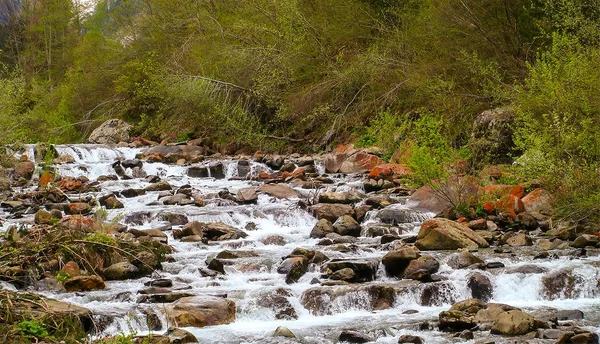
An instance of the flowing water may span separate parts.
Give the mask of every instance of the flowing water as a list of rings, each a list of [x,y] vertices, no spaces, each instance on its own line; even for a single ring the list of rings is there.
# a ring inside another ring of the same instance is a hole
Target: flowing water
[[[424,323],[435,322],[440,311],[447,310],[452,303],[472,297],[466,277],[473,271],[468,269],[454,270],[447,265],[449,252],[431,252],[441,263],[439,275],[442,279],[434,290],[433,301],[423,301],[427,284],[386,277],[381,264],[376,281],[363,284],[389,284],[398,291],[393,308],[380,311],[372,311],[368,293],[357,289],[323,301],[328,314],[314,315],[302,306],[301,297],[304,291],[319,285],[310,283],[322,273],[314,266],[296,284],[286,284],[284,275],[276,273],[279,262],[295,248],[300,247],[320,250],[330,258],[380,258],[387,252],[380,249],[379,238],[362,237],[347,250],[334,250],[332,246],[317,246],[319,239],[309,239],[309,233],[317,221],[312,215],[298,206],[298,199],[282,200],[260,193],[257,204],[245,205],[208,200],[205,207],[156,205],[159,192],[149,192],[144,195],[131,198],[120,198],[126,208],[107,211],[109,220],[124,222],[134,213],[145,212],[141,225],[126,224],[137,229],[159,228],[165,224],[158,215],[165,212],[186,215],[189,221],[220,222],[242,229],[249,223],[255,223],[257,230],[247,231],[249,237],[212,244],[184,242],[174,239],[171,230],[166,231],[168,242],[174,249],[171,262],[163,263],[163,269],[152,276],[133,280],[107,282],[105,290],[80,293],[45,294],[50,297],[87,307],[95,314],[108,316],[100,336],[130,332],[145,333],[149,331],[147,320],[149,314],[161,320],[163,331],[169,325],[164,315],[164,305],[140,302],[138,291],[145,288],[144,283],[154,278],[173,279],[173,289],[200,295],[225,295],[235,301],[237,309],[236,320],[233,324],[200,328],[186,328],[203,343],[285,343],[287,339],[272,338],[273,331],[279,326],[286,326],[299,338],[297,343],[335,343],[342,329],[353,329],[368,333],[380,343],[396,343],[398,335],[411,333],[421,336],[429,343],[466,342],[425,327]],[[582,310],[586,318],[581,325],[597,332],[600,319],[599,278],[600,258],[592,252],[585,258],[571,258],[535,259],[525,248],[509,254],[494,253],[492,249],[481,250],[478,254],[487,261],[502,262],[507,268],[480,271],[491,279],[494,288],[492,300],[533,311],[547,307]],[[259,186],[259,182],[238,178],[237,161],[232,159],[219,160],[224,166],[225,178],[190,178],[186,173],[189,167],[144,162],[143,169],[149,175],[157,175],[175,188],[189,184],[196,193],[208,196],[226,189],[234,194],[239,190],[251,186]],[[101,175],[115,174],[111,165],[118,159],[132,159],[142,150],[130,148],[116,148],[100,145],[67,145],[55,147],[59,154],[69,154],[75,159],[74,163],[57,165],[60,176],[85,176],[94,181]],[[218,277],[202,277],[197,268],[206,267],[206,260],[226,249],[232,251],[253,251],[255,256],[232,260],[225,267],[226,274]],[[542,276],[562,269],[571,270],[576,282],[573,290],[565,295],[544,296]],[[261,306],[260,299],[280,287],[289,291],[288,300],[297,315],[296,320],[278,320],[273,310]],[[99,196],[128,188],[143,188],[149,185],[143,178],[100,182],[101,191],[93,196]],[[327,191],[363,190],[360,176],[338,176],[331,176],[334,184],[325,184]],[[417,234],[420,222],[434,214],[413,211],[401,236],[413,237]],[[510,268],[531,264],[545,268],[547,273],[509,273]],[[378,224],[377,209],[368,213],[362,225],[366,227]],[[263,239],[275,235],[283,237],[285,245],[263,244]],[[251,162],[251,174],[270,170],[267,166]],[[16,222],[31,222],[33,214],[22,219],[5,221],[3,229]],[[400,196],[393,207],[410,208]],[[303,197],[310,197],[314,190],[297,189]],[[204,161],[193,166],[203,166],[216,163],[216,161]],[[416,310],[415,314],[402,314],[409,310]]]

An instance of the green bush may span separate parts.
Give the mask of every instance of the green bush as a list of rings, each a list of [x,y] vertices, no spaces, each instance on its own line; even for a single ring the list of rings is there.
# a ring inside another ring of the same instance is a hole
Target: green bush
[[[43,339],[48,337],[48,331],[45,324],[40,322],[36,320],[22,320],[17,326],[21,331],[24,335],[29,336],[35,337],[37,339]]]

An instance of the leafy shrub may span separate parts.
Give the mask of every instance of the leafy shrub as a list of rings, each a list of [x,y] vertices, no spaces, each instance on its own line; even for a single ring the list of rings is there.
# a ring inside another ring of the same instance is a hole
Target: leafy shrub
[[[20,322],[17,326],[21,331],[25,335],[34,337],[37,339],[42,339],[48,337],[48,331],[46,325],[36,320],[25,320]]]

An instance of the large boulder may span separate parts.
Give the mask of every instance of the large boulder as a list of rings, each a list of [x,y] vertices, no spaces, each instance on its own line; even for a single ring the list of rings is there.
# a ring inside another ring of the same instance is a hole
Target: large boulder
[[[169,322],[181,327],[201,327],[228,324],[234,322],[236,313],[235,303],[231,300],[223,298],[211,296],[195,296],[191,297],[185,297],[178,300],[172,304],[166,306],[166,314]]]
[[[221,222],[214,223],[205,224],[202,230],[204,237],[212,241],[233,240],[247,237],[247,233],[243,231],[228,225]]]
[[[368,150],[362,149],[356,149],[351,145],[347,146],[338,146],[332,153],[325,155],[324,163],[327,173],[360,173],[367,172],[373,169],[374,167],[383,163],[382,159],[372,154]]]
[[[89,143],[103,144],[115,144],[121,141],[128,141],[130,138],[129,132],[131,125],[119,119],[112,119],[105,122],[93,131],[89,137],[88,140]]]
[[[514,110],[509,107],[505,107],[485,111],[478,115],[473,124],[470,146],[476,161],[480,161],[485,158],[487,161],[495,163],[508,163],[512,162],[511,157],[516,150],[513,140],[513,134]]]
[[[525,210],[539,220],[542,220],[552,215],[552,209],[551,196],[547,190],[539,188],[532,191],[520,200],[523,202]]]
[[[460,248],[479,247],[484,248],[489,246],[486,240],[468,227],[447,219],[441,218],[435,218],[424,222],[419,232],[415,245],[421,250],[455,250]]]

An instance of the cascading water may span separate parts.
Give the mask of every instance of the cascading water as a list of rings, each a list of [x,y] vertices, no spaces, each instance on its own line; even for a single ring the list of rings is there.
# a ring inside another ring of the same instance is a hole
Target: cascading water
[[[185,215],[189,221],[220,222],[242,229],[251,223],[257,230],[248,230],[245,238],[214,243],[186,242],[174,238],[171,230],[166,231],[168,243],[175,249],[171,260],[152,276],[133,280],[106,282],[106,290],[81,293],[44,293],[48,296],[89,308],[94,314],[107,316],[108,324],[98,336],[104,336],[134,330],[139,333],[152,331],[148,318],[158,319],[163,330],[168,326],[163,304],[143,302],[139,291],[146,288],[143,283],[159,277],[173,280],[172,291],[201,295],[225,295],[236,302],[237,320],[232,324],[199,328],[186,328],[204,343],[285,343],[271,336],[277,326],[285,326],[295,333],[301,343],[335,343],[342,328],[350,328],[371,334],[380,343],[395,343],[399,335],[410,333],[423,337],[427,343],[464,342],[434,330],[424,330],[421,324],[436,320],[440,311],[447,310],[452,303],[472,297],[466,281],[474,269],[452,269],[447,262],[448,252],[431,252],[441,262],[440,281],[427,283],[388,278],[380,266],[376,281],[363,283],[361,288],[345,285],[324,287],[331,293],[321,299],[320,312],[305,308],[304,292],[320,286],[313,281],[320,278],[322,272],[314,266],[294,284],[286,284],[284,275],[276,273],[281,260],[297,247],[323,251],[329,258],[358,259],[380,259],[386,253],[378,244],[380,240],[365,236],[343,246],[321,246],[318,239],[309,239],[309,233],[317,221],[310,213],[298,206],[298,199],[279,199],[260,193],[256,204],[244,205],[209,202],[204,207],[157,204],[159,192],[149,192],[140,196],[120,199],[124,205],[123,209],[108,210],[108,219],[124,222],[134,213],[147,213],[136,224],[128,223],[129,228],[144,229],[159,228],[165,224],[160,214],[169,213]],[[600,272],[600,257],[594,256],[583,259],[543,259],[533,261],[530,255],[502,255],[486,248],[478,254],[487,261],[501,262],[505,267],[481,271],[493,284],[492,302],[505,303],[528,310],[549,307],[560,309],[581,309],[591,321],[600,319],[600,305],[598,279]],[[198,194],[209,196],[224,190],[234,193],[258,183],[240,177],[237,160],[228,159],[220,161],[206,161],[187,166],[181,166],[144,162],[143,169],[148,175],[157,175],[176,189],[188,184]],[[84,176],[92,180],[115,173],[112,164],[117,160],[134,159],[141,149],[115,148],[102,145],[55,145],[58,155],[69,154],[75,162],[57,165],[57,173],[62,176]],[[395,233],[408,240],[416,236],[420,223],[433,215],[413,210],[399,197],[398,203],[384,208],[403,212],[404,223],[399,224]],[[198,269],[206,266],[206,261],[224,250],[240,253],[241,258],[228,260],[224,276],[204,278]],[[149,185],[143,178],[100,181],[101,192],[91,195],[96,197],[128,188],[143,188]],[[567,293],[551,295],[544,288],[544,277],[559,271],[568,271],[568,280],[574,281]],[[281,320],[274,308],[263,305],[262,299],[280,289],[285,290],[285,298],[294,316]],[[375,311],[369,286],[385,286],[393,289],[396,296],[390,308]],[[361,180],[354,176],[335,176],[333,184],[324,184],[327,191],[345,192],[358,189],[363,192]],[[209,167],[217,163],[222,163],[224,178],[218,179],[211,177],[197,178],[186,175],[189,167]],[[381,210],[370,210],[361,224],[365,228],[382,224]],[[251,176],[270,169],[266,165],[252,162],[248,166]],[[543,273],[511,272],[524,265],[536,265]],[[6,221],[4,229],[16,221],[31,221],[31,215],[22,219]],[[308,191],[297,187],[299,195],[308,195]],[[4,282],[1,288],[12,288]]]

